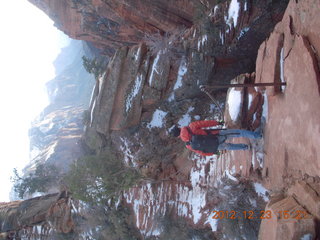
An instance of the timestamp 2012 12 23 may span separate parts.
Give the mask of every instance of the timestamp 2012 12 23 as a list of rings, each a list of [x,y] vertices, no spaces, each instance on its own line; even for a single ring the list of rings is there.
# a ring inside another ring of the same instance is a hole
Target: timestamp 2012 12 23
[[[307,219],[309,215],[306,211],[302,210],[288,211],[281,211],[273,212],[270,210],[263,210],[259,211],[253,210],[238,211],[234,210],[226,211],[228,210],[221,210],[219,211],[215,210],[211,212],[213,213],[212,218],[213,219],[241,219],[239,218],[248,219],[270,219],[274,217],[276,217],[279,219],[294,219],[298,220],[303,219]]]

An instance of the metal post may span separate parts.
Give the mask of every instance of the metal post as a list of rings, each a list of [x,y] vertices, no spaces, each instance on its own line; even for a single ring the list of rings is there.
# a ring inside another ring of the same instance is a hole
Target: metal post
[[[212,86],[205,85],[201,85],[200,88],[201,89],[205,89],[203,88],[209,89],[222,88],[239,87],[256,87],[271,86],[275,86],[273,87],[280,86],[286,86],[286,82],[275,82],[273,83],[252,83],[234,84],[216,84]]]

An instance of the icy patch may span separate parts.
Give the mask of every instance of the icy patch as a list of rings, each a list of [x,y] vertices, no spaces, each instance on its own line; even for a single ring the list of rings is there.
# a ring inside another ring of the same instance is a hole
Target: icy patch
[[[237,25],[238,18],[239,14],[240,5],[238,1],[236,0],[232,0],[229,6],[228,12],[228,16],[227,23],[231,28],[231,22],[233,18],[233,26],[236,27]]]
[[[165,116],[166,118],[167,112],[165,112],[161,110],[157,109],[153,114],[153,116],[151,122],[146,126],[150,129],[155,127],[160,128],[164,127],[163,126]]]
[[[284,48],[282,47],[280,55],[280,78],[282,83],[284,83],[285,82],[284,77]],[[286,87],[285,86],[281,86],[282,93],[283,92],[284,92]]]
[[[180,128],[186,126],[188,126],[191,122],[191,118],[190,114],[194,109],[195,108],[191,106],[191,108],[190,106],[186,114],[185,113],[179,121],[178,120],[178,125]]]
[[[198,115],[195,115],[194,118],[196,120],[200,120],[202,118]]]
[[[254,186],[256,193],[259,195],[257,196],[261,196],[265,202],[269,201],[269,199],[267,195],[268,191],[268,190],[263,187],[262,184],[258,183],[254,183]]]
[[[136,78],[134,85],[131,91],[128,95],[126,99],[126,112],[127,112],[131,109],[132,105],[132,103],[133,99],[137,96],[141,88],[142,82],[143,77],[142,74],[139,74]]]
[[[303,235],[300,239],[301,240],[312,240],[313,238],[312,234],[307,234]]]
[[[235,121],[236,121],[239,115],[241,106],[240,107],[241,101],[241,97],[242,95],[240,91],[235,90],[235,88],[231,88],[231,89],[228,95],[228,101],[229,114],[232,120]]]
[[[182,85],[182,79],[184,75],[185,75],[187,71],[187,67],[186,60],[183,58],[179,67],[177,80],[174,86],[174,90],[175,90],[181,87]]]

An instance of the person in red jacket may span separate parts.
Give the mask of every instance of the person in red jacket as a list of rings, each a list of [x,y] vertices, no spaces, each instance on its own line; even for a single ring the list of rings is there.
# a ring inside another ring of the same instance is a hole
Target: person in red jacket
[[[258,139],[262,137],[260,130],[254,132],[246,130],[238,129],[224,129],[220,130],[210,129],[204,129],[207,128],[214,127],[218,125],[223,125],[223,122],[218,122],[214,120],[205,120],[203,121],[196,121],[191,123],[186,127],[179,128],[175,126],[170,132],[171,135],[175,137],[180,137],[183,142],[188,143],[191,141],[192,134],[197,135],[205,135],[212,134],[217,135],[219,142],[218,150],[248,150],[250,149],[249,145],[245,144],[237,144],[227,143],[226,140],[236,137],[244,137],[254,139]],[[205,153],[201,151],[193,149],[190,144],[187,144],[186,147],[192,151],[204,156],[209,156],[214,154],[212,153]]]

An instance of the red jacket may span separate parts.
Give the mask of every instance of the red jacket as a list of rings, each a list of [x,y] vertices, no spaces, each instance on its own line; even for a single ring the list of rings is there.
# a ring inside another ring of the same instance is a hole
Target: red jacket
[[[187,142],[191,141],[191,135],[188,130],[187,128],[189,127],[192,133],[198,135],[207,135],[207,133],[203,128],[216,126],[216,125],[220,124],[217,121],[213,120],[205,120],[203,121],[197,121],[190,123],[188,127],[182,127],[180,133],[180,139],[181,137],[182,141]],[[190,145],[186,145],[186,147],[190,150],[195,152],[203,156],[209,156],[214,155],[211,153],[204,153],[201,151],[192,149]],[[212,129],[211,134],[218,134],[219,132],[219,130],[213,130]]]

